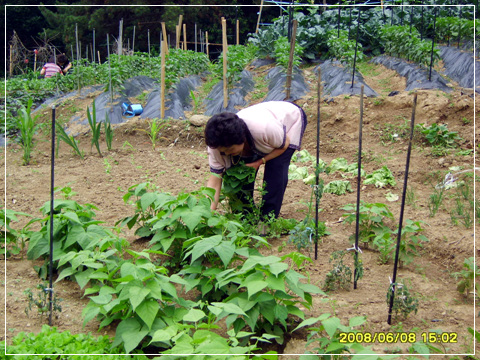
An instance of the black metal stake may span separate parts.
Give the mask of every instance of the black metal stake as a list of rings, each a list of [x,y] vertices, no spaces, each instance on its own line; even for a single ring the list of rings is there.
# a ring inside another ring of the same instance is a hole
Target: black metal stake
[[[49,258],[49,315],[49,326],[52,326],[52,305],[53,283],[53,258],[54,224],[53,220],[54,216],[54,171],[55,149],[55,105],[52,108],[52,125],[51,158],[51,180],[50,203],[50,242],[49,247],[50,251]]]
[[[359,249],[358,245],[359,235],[360,202],[361,180],[361,170],[362,148],[362,140],[363,118],[363,103],[364,85],[362,85],[360,95],[360,109],[359,132],[359,137],[358,160],[357,187],[357,193],[356,216],[356,225],[355,248],[354,263],[357,264],[358,262],[358,255]],[[357,266],[355,266],[354,273],[354,289],[357,289]]]
[[[355,50],[354,59],[352,76],[352,80],[351,89],[353,89],[354,84],[354,80],[356,65],[357,54],[358,44],[359,29],[360,21],[360,9],[358,14],[357,21],[357,30],[356,37]]]
[[[429,74],[429,81],[431,81],[432,70],[433,64],[433,56],[435,44],[435,37],[436,19],[436,8],[434,8],[434,17],[433,28],[432,43],[431,56]]]
[[[394,301],[397,271],[398,266],[399,252],[402,233],[402,228],[404,211],[406,194],[411,151],[412,145],[414,128],[415,118],[415,113],[417,101],[417,95],[415,92],[413,100],[413,104],[411,120],[410,135],[409,143],[407,152],[406,167],[405,172],[401,206],[399,222],[399,226],[397,238],[396,250],[394,264],[394,268],[392,280],[391,285],[388,291],[391,291],[388,316],[388,324],[391,325],[392,310]]]
[[[340,28],[341,12],[341,8],[339,5],[338,10],[337,27],[337,36],[339,39],[340,35]]]
[[[460,30],[458,36],[457,49],[461,48],[460,47],[460,41],[461,39],[460,34]],[[461,20],[462,13],[462,9],[460,6],[459,13],[459,20]]]
[[[316,169],[315,173],[316,175],[316,188],[318,192],[319,180],[319,170],[318,172],[319,165],[320,131],[320,114],[321,92],[321,69],[319,65],[317,72],[318,72],[317,93],[317,142],[316,147],[317,145],[316,152]],[[315,212],[315,261],[318,257],[318,221],[319,203],[317,194],[315,194],[316,201]]]

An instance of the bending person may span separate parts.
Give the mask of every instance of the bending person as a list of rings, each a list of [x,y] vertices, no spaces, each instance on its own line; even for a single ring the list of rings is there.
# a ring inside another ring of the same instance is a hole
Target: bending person
[[[228,112],[218,114],[209,119],[206,125],[205,134],[211,174],[206,185],[216,190],[214,200],[211,207],[214,211],[217,207],[222,185],[222,176],[227,169],[237,164],[241,161],[258,171],[260,166],[265,165],[264,175],[265,195],[264,193],[261,209],[262,218],[266,219],[271,212],[278,219],[288,181],[288,171],[291,158],[295,150],[299,150],[307,122],[305,112],[294,103],[282,101],[270,101],[251,106],[240,111],[236,114]],[[254,181],[245,190],[249,191],[253,199]]]

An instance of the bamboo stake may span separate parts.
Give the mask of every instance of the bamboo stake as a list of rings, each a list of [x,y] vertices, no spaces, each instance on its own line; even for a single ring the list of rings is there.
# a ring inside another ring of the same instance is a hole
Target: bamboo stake
[[[179,27],[180,26],[176,25],[176,49],[178,49],[180,44],[178,43],[180,42],[179,39]]]
[[[194,30],[194,38],[195,46],[194,48],[196,53],[197,51],[197,23],[195,23]]]
[[[165,22],[161,22],[162,32],[163,36],[163,40],[165,43],[165,55],[168,55],[169,53],[168,44],[166,43],[167,39],[166,27]]]
[[[14,75],[13,74],[13,47],[14,46],[10,45],[10,57],[9,55],[10,60],[9,71],[10,76]]]
[[[176,35],[176,48],[178,49],[180,47],[181,31],[182,29],[183,15],[179,15],[179,20]]]
[[[165,73],[166,63],[165,58],[167,50],[166,42],[165,37],[164,39],[161,43],[161,94],[160,92],[161,100],[161,104],[160,113],[161,119],[165,119]]]
[[[297,27],[298,23],[297,20],[294,20],[293,23],[292,35],[290,43],[290,49],[289,60],[286,78],[286,96],[285,100],[290,99],[291,87],[292,76],[293,68],[293,61],[295,48],[296,36]]]
[[[206,31],[205,34],[205,40],[206,52],[208,58],[209,56],[209,50],[208,35],[208,31]]]
[[[239,45],[239,20],[237,20],[236,23],[236,45]]]
[[[183,39],[184,37],[183,44],[183,49],[186,50],[187,50],[187,46],[186,29],[186,24],[183,24]]]
[[[258,17],[256,29],[255,33],[258,33],[260,21],[263,5],[263,0],[261,0],[260,8],[259,12],[259,16]]]
[[[36,72],[37,59],[37,55],[35,52],[34,57],[34,72]]]
[[[93,53],[93,63],[95,64],[96,61],[95,56],[95,52],[96,54],[95,49],[95,28],[93,28],[93,37],[92,35],[93,43],[92,51]]]
[[[224,17],[222,17],[222,29],[223,51],[223,91],[224,99],[223,106],[226,110],[228,103],[228,94],[227,73],[227,55],[228,47],[227,42],[226,25],[226,21]]]
[[[148,49],[148,54],[150,59],[150,32],[148,28],[147,33]]]
[[[99,66],[101,64],[100,51],[97,51],[98,56],[98,60]]]

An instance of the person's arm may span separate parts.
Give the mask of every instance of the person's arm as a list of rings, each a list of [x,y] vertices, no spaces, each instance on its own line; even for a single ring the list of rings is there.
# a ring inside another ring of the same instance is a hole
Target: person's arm
[[[261,165],[266,163],[266,162],[275,158],[281,155],[286,151],[290,144],[290,140],[288,136],[286,136],[285,144],[283,148],[279,148],[275,149],[264,157],[252,163],[246,164],[244,165],[248,166],[253,167],[257,170]]]
[[[63,69],[63,73],[66,74],[67,74],[67,72],[72,68],[72,64],[70,61],[67,66]]]
[[[46,70],[45,67],[42,67],[41,72],[40,70],[40,75],[43,75],[41,76],[45,75]]]
[[[206,186],[215,190],[214,200],[211,205],[211,210],[216,210],[216,209],[218,205],[220,195],[222,183],[222,179],[221,175],[212,173],[209,178]]]

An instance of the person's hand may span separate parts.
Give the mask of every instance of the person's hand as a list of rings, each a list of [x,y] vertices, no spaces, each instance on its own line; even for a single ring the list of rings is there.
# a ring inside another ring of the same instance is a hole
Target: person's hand
[[[245,166],[251,167],[255,168],[256,171],[259,169],[260,165],[264,164],[263,163],[262,159],[260,159],[256,161],[251,163],[245,164]]]

